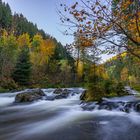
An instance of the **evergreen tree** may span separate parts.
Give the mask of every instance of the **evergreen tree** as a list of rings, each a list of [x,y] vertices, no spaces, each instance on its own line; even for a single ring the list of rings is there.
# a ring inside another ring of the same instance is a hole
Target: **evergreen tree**
[[[9,30],[11,28],[12,22],[12,13],[9,5],[4,3],[1,1],[0,2],[0,29],[3,28],[1,29],[5,29]]]
[[[17,61],[16,67],[15,68],[15,72],[14,70],[12,77],[13,75],[13,78],[15,81],[16,82],[20,85],[22,86],[26,86],[29,85],[30,80],[31,68],[30,57],[29,53],[29,49],[26,47],[24,47],[21,51],[19,55],[19,57]]]

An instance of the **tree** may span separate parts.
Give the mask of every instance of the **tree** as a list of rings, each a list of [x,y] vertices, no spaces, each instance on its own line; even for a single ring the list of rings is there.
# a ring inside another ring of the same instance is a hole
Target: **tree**
[[[29,49],[27,47],[23,47],[25,48],[22,48],[18,58],[16,66],[12,76],[16,83],[17,82],[19,85],[24,86],[28,86],[30,83],[31,65],[30,60]]]
[[[90,34],[90,38],[93,42],[97,41],[101,42],[102,46],[104,45],[109,52],[116,51],[115,49],[122,48],[129,52],[140,59],[140,54],[139,56],[140,48],[140,4],[139,0],[107,0],[94,0],[88,1],[80,0],[80,3],[79,1],[75,2],[75,4],[71,6],[68,6],[61,4],[61,6],[64,6],[64,11],[69,13],[70,14],[69,18],[65,16],[67,14],[63,14],[60,10],[59,12],[62,22],[65,24],[72,30],[71,28],[75,28],[74,32],[76,30],[82,34],[80,35],[89,36]]]
[[[18,44],[20,50],[21,49],[25,47],[30,47],[30,37],[28,33],[24,33],[26,34],[23,34],[19,36],[17,42],[18,40]]]
[[[3,29],[10,30],[12,25],[12,13],[10,8],[8,4],[6,4],[1,1],[0,2],[0,29]]]
[[[14,67],[15,67],[16,60],[17,58],[18,50],[16,38],[13,34],[11,34],[7,35],[9,34],[4,30],[0,38],[0,81],[3,81],[6,77],[6,79],[10,79],[11,77],[11,72],[12,72]]]
[[[37,34],[36,34],[33,39],[32,43],[31,44],[31,57],[32,63],[37,64],[35,65],[40,65],[47,64],[49,60],[49,59],[54,53],[55,45],[52,39],[48,39],[44,40],[41,35]]]

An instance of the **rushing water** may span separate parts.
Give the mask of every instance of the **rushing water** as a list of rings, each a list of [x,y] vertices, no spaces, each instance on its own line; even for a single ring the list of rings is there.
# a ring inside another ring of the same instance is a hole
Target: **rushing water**
[[[74,96],[70,96],[66,99],[60,99],[52,101],[42,100],[29,104],[13,104],[14,100],[17,93],[7,93],[5,94],[0,94],[0,140],[140,140],[140,114],[133,111],[129,113],[113,110],[115,111],[101,110],[95,109],[92,111],[84,111],[81,107],[79,98],[80,94],[75,94]],[[120,98],[114,98],[113,101],[120,100],[135,100],[135,97],[131,96]],[[54,89],[43,89],[47,95],[51,95]],[[78,92],[80,93],[83,89],[70,89],[74,92]]]

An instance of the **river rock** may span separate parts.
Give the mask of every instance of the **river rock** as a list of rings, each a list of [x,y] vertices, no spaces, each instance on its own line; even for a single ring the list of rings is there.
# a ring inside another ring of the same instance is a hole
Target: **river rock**
[[[45,96],[46,96],[44,92],[40,89],[30,89],[32,90],[28,90],[23,92],[16,95],[15,100],[16,103],[20,103],[23,102],[21,103],[26,102],[32,102],[36,100],[41,99]]]
[[[46,100],[51,101],[58,99],[63,99],[68,97],[68,94],[66,94],[62,93],[64,94],[52,95],[50,96],[46,96]]]
[[[61,94],[57,95],[56,94],[55,99],[61,99],[69,97],[68,96],[68,94],[63,93]]]
[[[121,102],[116,103],[118,102],[114,102],[102,101],[104,102],[100,103],[98,109],[101,109],[99,110],[103,109],[110,110],[117,109],[121,103]]]
[[[69,94],[71,92],[67,89],[64,89],[59,88],[55,89],[53,93],[56,94]]]
[[[140,112],[140,100],[133,101],[129,102],[131,101],[128,102],[124,101],[114,101],[116,102],[112,101],[103,100],[100,102],[94,102],[82,103],[81,107],[82,107],[83,110],[89,110],[87,111],[96,109],[103,110],[115,110],[124,112],[128,113],[132,111],[133,110],[137,112]]]
[[[136,112],[140,112],[140,101],[138,102],[136,102],[133,106],[133,107]]]
[[[46,97],[46,100],[50,100],[49,101],[57,99],[63,99],[68,97],[71,92],[70,90],[66,89],[56,88],[58,89],[55,89],[53,93],[55,93],[51,95]]]
[[[87,103],[83,103],[81,106],[82,109],[84,110],[91,111],[95,109],[96,105],[97,104],[93,102],[89,102]]]
[[[60,99],[67,98],[69,96],[70,92],[68,89],[63,89],[59,88],[61,89],[56,89],[54,92],[55,95],[56,93],[55,98],[56,99]]]
[[[80,97],[80,100],[85,100],[87,91],[85,90],[84,90]]]
[[[64,89],[59,88],[55,89],[53,93],[56,94],[60,94],[64,91],[62,90]]]

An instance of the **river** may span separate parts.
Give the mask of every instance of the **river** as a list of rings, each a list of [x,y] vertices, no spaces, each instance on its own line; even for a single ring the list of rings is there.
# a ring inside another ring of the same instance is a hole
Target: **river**
[[[60,99],[52,101],[42,100],[28,104],[17,104],[13,103],[16,95],[19,92],[12,93],[8,93],[0,94],[0,140],[140,140],[140,114],[132,110],[131,112],[127,113],[121,111],[113,110],[109,111],[104,109],[100,110],[99,109],[95,109],[91,111],[86,111],[81,108],[79,97],[83,89],[79,88],[72,88],[71,92],[76,92],[80,93],[73,96],[71,95],[66,99]],[[135,100],[135,96],[127,96],[125,97],[120,97],[112,99],[113,101],[120,100]],[[44,89],[45,94],[51,95],[54,89]]]

